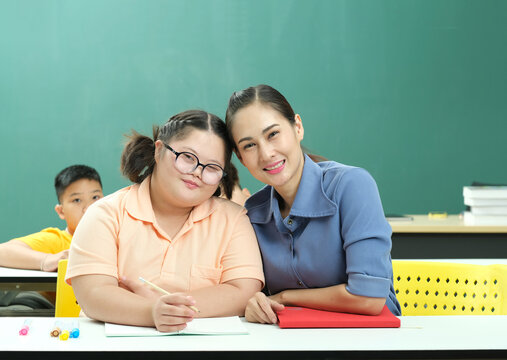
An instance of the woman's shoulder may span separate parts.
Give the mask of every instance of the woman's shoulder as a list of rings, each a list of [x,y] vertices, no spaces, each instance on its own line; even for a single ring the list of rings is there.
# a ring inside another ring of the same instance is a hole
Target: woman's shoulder
[[[364,168],[356,166],[347,165],[333,161],[327,161],[318,164],[322,170],[322,186],[325,192],[329,197],[334,198],[339,197],[342,193],[347,191],[364,190],[368,188],[376,188],[376,182],[370,173]]]
[[[357,172],[364,171],[364,169],[359,167],[345,164],[334,161],[329,160],[327,161],[323,161],[315,164],[321,168],[321,170],[324,175],[333,176],[343,176],[344,174]]]
[[[340,179],[344,177],[352,179],[368,177],[371,178],[371,174],[365,169],[361,167],[343,164],[335,161],[323,161],[316,164],[322,169],[323,178],[334,179]]]
[[[270,204],[272,196],[272,188],[270,185],[266,185],[253,194],[246,200],[245,204],[245,208],[250,212],[255,209]]]

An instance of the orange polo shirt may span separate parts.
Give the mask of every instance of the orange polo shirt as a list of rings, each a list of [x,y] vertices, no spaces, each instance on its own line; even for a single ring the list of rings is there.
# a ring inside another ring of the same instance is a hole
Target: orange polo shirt
[[[70,250],[66,281],[70,284],[73,277],[91,274],[108,275],[117,278],[124,276],[131,279],[145,278],[170,292],[185,292],[226,282],[234,279],[247,278],[257,279],[264,283],[261,257],[254,231],[243,207],[224,199],[213,197],[192,210],[186,222],[176,236],[172,239],[158,226],[151,204],[149,183],[150,176],[141,183],[124,188],[98,201],[87,209],[74,234]]]

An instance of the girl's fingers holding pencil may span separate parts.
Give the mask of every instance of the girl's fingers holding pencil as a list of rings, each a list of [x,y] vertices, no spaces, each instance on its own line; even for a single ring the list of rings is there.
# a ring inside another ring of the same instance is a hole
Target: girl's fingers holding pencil
[[[177,316],[160,313],[154,311],[153,317],[156,328],[160,331],[164,332],[168,332],[181,330],[185,328],[188,322],[192,321],[192,317]]]
[[[175,325],[157,324],[156,323],[156,327],[158,331],[163,332],[176,332],[185,329],[187,325],[185,324]]]
[[[180,305],[191,306],[195,305],[195,301],[192,297],[182,293],[174,293],[166,295],[162,295],[162,300],[169,304]]]
[[[187,317],[192,319],[197,313],[189,307],[196,301],[183,294],[174,293],[176,294],[164,295],[160,297],[155,305],[160,313],[161,314],[166,316],[170,316]]]
[[[164,316],[172,316],[192,318],[197,314],[191,309],[187,306],[183,305],[178,305],[165,303],[162,299],[161,301],[162,302],[158,305],[160,309],[159,308],[160,313]]]
[[[160,331],[167,332],[180,330],[186,327],[186,323],[192,321],[195,313],[185,305],[178,304],[174,304],[170,302],[174,297],[174,295],[166,295],[159,298],[154,305],[152,310],[152,314],[155,326]]]
[[[165,296],[163,297],[168,296],[168,298],[166,298],[167,303],[175,304],[180,305],[184,305],[191,309],[194,313],[198,313],[199,311],[195,306],[196,302],[192,297],[182,293],[172,293],[174,294],[164,295]]]

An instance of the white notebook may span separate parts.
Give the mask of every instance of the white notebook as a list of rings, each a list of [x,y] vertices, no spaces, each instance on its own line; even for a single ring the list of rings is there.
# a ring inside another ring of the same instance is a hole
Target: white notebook
[[[134,337],[157,336],[178,335],[182,334],[193,335],[231,335],[248,334],[248,331],[245,326],[241,321],[237,315],[232,317],[202,318],[198,318],[188,323],[186,328],[177,332],[158,332],[155,328],[123,325],[109,323],[105,323],[105,335],[108,337]]]

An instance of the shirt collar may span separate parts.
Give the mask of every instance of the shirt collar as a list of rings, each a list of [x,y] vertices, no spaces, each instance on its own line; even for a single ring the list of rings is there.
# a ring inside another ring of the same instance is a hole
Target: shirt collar
[[[129,215],[141,221],[152,223],[155,223],[155,217],[151,201],[150,192],[150,186],[151,174],[139,184],[131,185],[127,195],[125,207]],[[190,220],[195,223],[208,217],[217,209],[220,200],[215,197],[212,197],[203,203],[198,205],[192,209],[190,216]]]
[[[150,182],[151,176],[148,176],[143,180],[141,184],[137,184],[130,186],[126,199],[125,207],[130,216],[142,221],[146,222],[155,223],[155,217],[152,206],[150,194]]]
[[[305,161],[301,179],[295,199],[290,211],[289,216],[295,216],[311,218],[334,215],[338,210],[337,206],[325,193],[323,187],[323,173],[322,168],[305,154]],[[248,199],[245,205],[248,209],[251,222],[256,223],[268,223],[273,215],[274,206],[279,206],[275,198],[276,192],[272,186],[267,185],[257,193]]]

